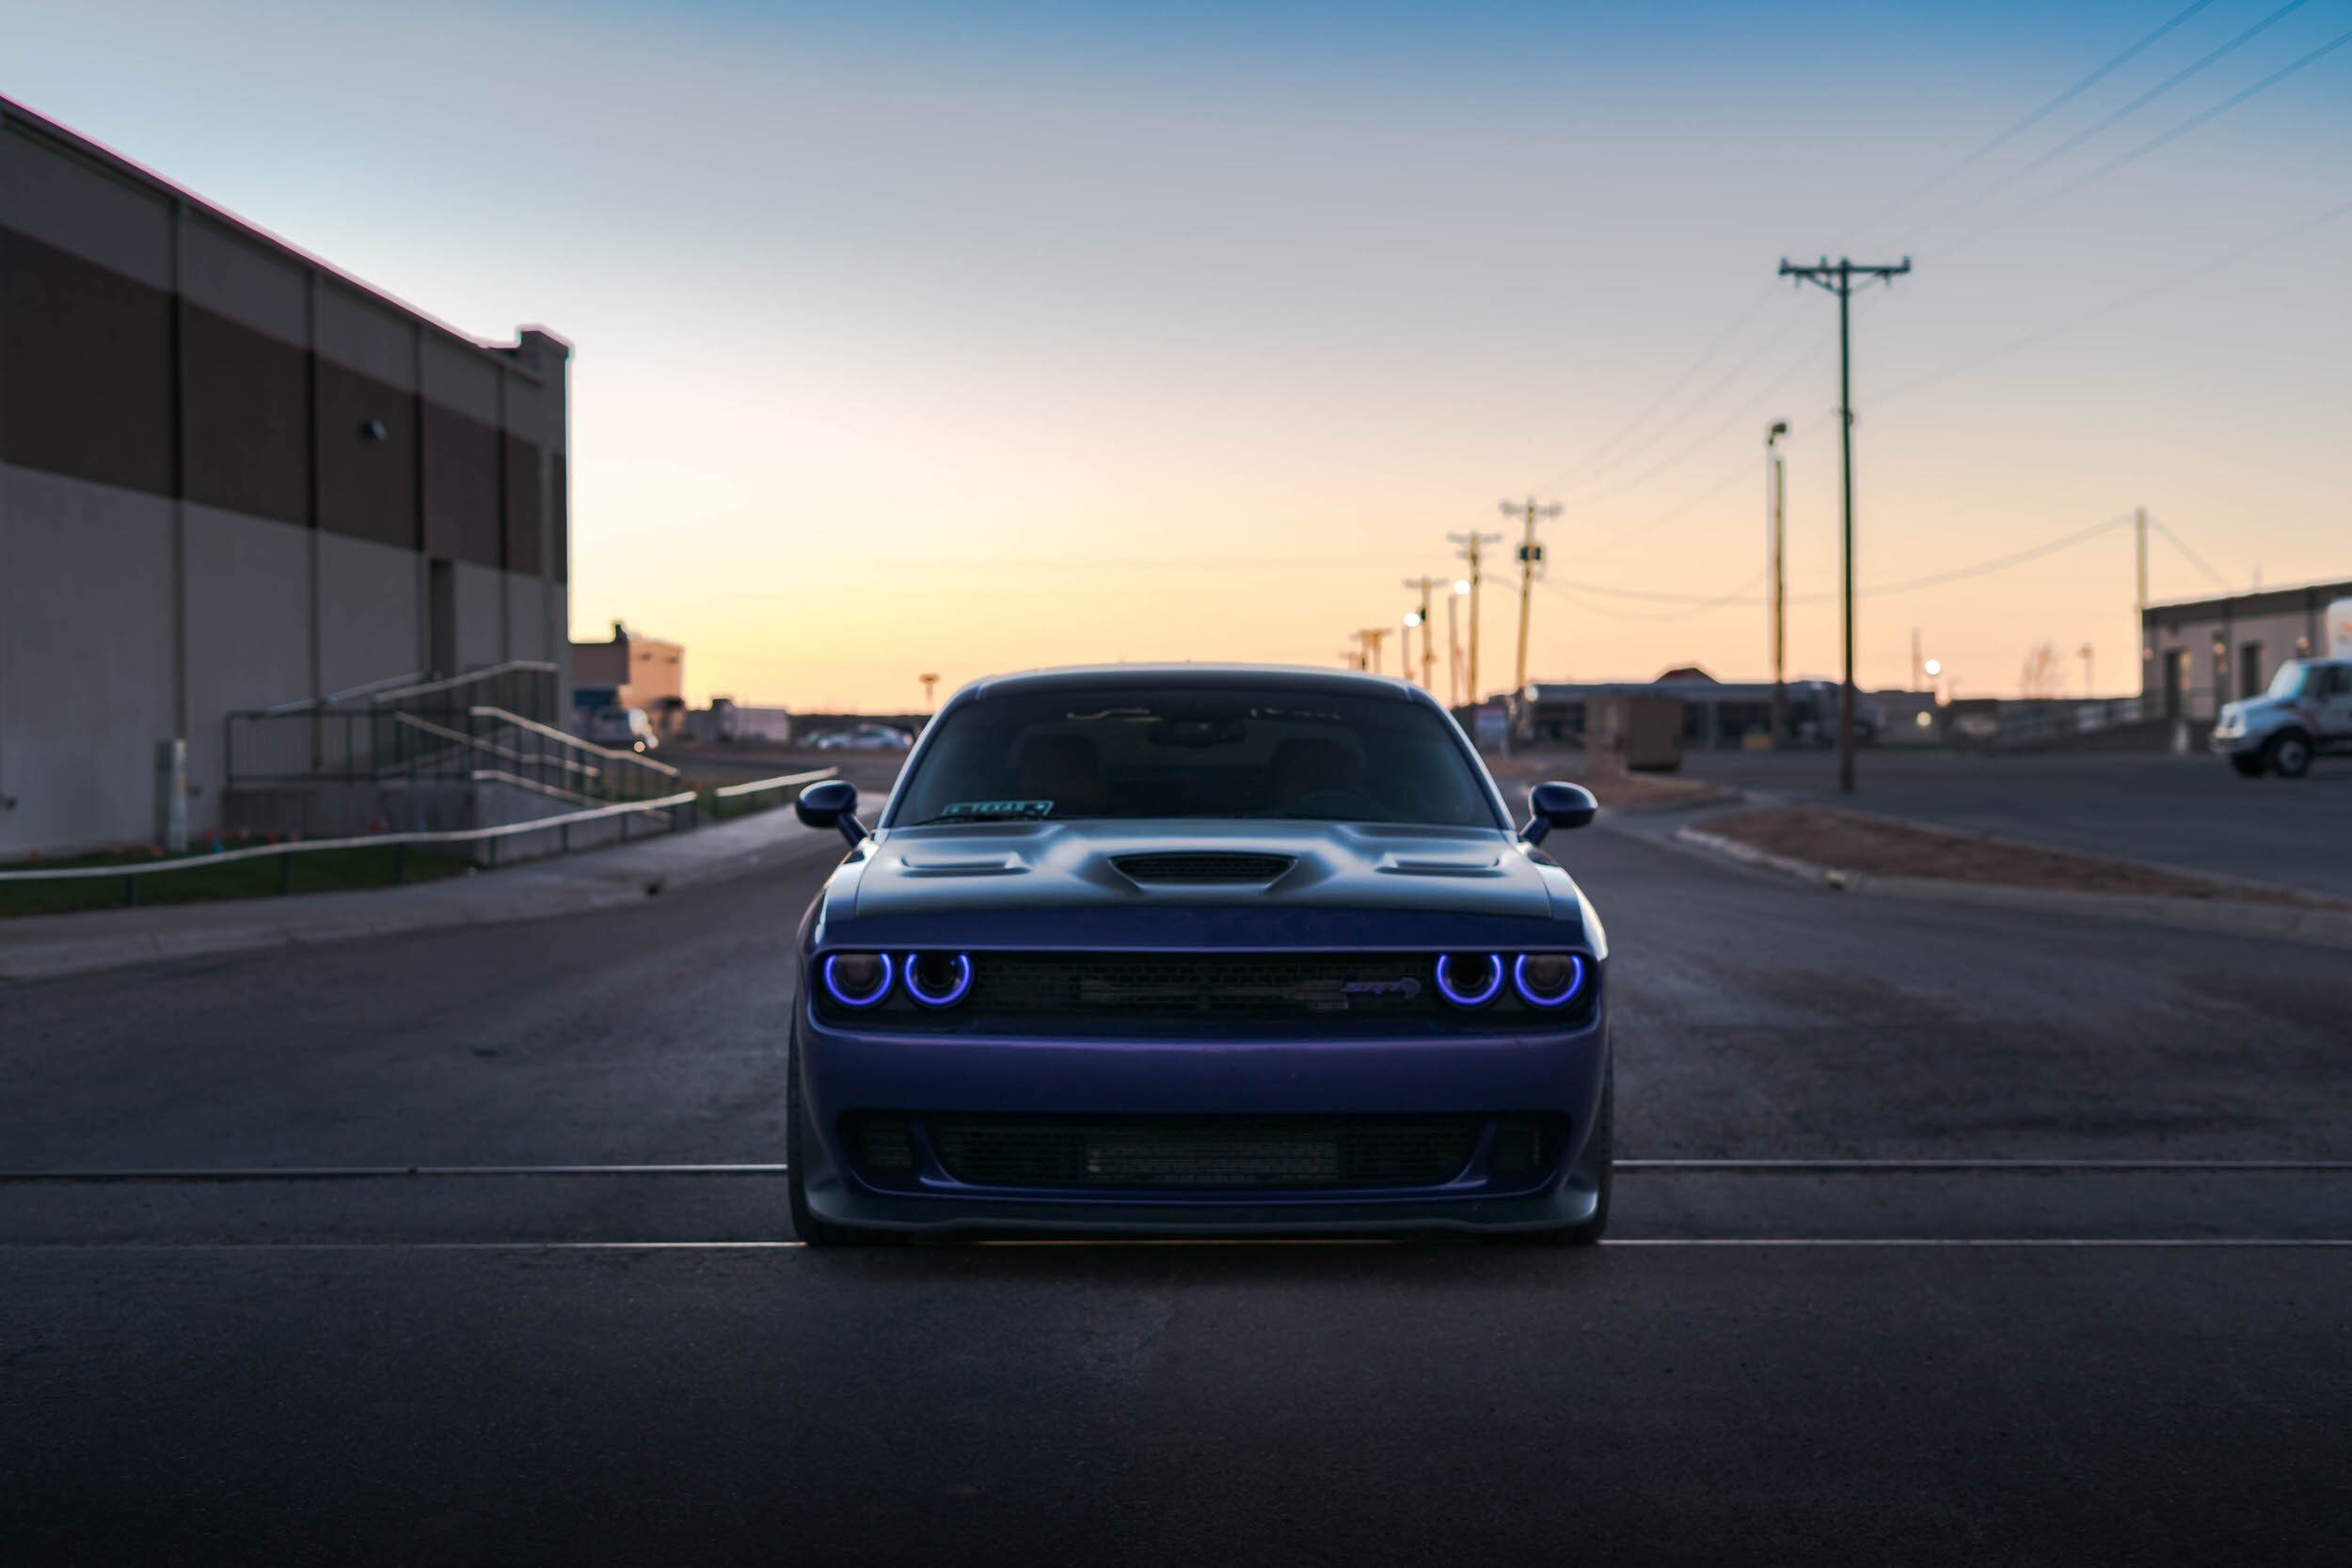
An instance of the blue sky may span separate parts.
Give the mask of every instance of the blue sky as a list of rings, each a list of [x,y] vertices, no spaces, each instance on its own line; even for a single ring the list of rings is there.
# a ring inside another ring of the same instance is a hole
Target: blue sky
[[[1792,587],[1817,593],[1836,575],[1833,307],[1772,279],[1782,254],[1914,252],[1917,273],[1855,308],[1864,581],[1887,583],[1996,557],[2148,504],[2234,584],[2349,575],[2352,219],[2263,242],[2352,202],[2352,46],[2108,175],[2103,166],[2351,28],[2346,0],[2311,0],[2133,116],[2020,178],[2031,162],[2280,8],[2275,0],[2215,0],[2101,85],[1908,207],[1902,198],[2185,6],[891,7],[0,4],[0,88],[447,319],[490,338],[542,321],[575,340],[576,626],[621,616],[688,642],[694,689],[795,703],[906,701],[912,673],[1129,656],[1330,659],[1348,632],[1402,612],[1401,578],[1448,569],[1443,532],[1495,524],[1494,499],[1547,484],[1565,502],[1534,636],[1538,674],[1641,675],[1692,658],[1736,674],[1762,668],[1762,611],[1632,595],[1748,596],[1761,562],[1760,437],[1767,418],[1790,419]],[[2010,689],[2032,643],[2097,644],[2102,687],[2132,685],[2129,544],[2111,535],[2016,570],[1871,602],[1861,624],[1865,680],[1899,683],[1915,625],[1969,691]],[[1796,663],[1833,669],[1836,621],[1809,599],[1791,615]],[[2159,595],[2210,588],[2201,571],[2160,547]],[[1497,596],[1486,645],[1508,642]]]

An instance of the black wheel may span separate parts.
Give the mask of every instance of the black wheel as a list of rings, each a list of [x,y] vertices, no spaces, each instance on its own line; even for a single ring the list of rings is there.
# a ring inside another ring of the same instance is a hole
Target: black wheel
[[[2265,770],[2265,757],[2259,753],[2233,753],[2230,758],[2231,765],[2241,777],[2256,778],[2261,776]]]
[[[1586,1164],[1597,1168],[1597,1199],[1592,1217],[1580,1224],[1548,1229],[1502,1233],[1497,1239],[1526,1244],[1589,1246],[1600,1243],[1607,1227],[1613,1176],[1613,1058],[1607,1069],[1591,1139],[1586,1148]]]
[[[792,1035],[787,1053],[787,1118],[786,1153],[789,1213],[796,1237],[810,1248],[894,1244],[901,1239],[895,1234],[837,1226],[814,1217],[808,1207],[803,1177],[804,1150],[809,1140],[805,1137],[800,1090],[801,1069],[797,1031]]]
[[[2282,778],[2298,778],[2306,772],[2312,757],[2311,740],[2299,732],[2289,731],[2274,737],[2265,748],[2265,757],[2271,771]]]

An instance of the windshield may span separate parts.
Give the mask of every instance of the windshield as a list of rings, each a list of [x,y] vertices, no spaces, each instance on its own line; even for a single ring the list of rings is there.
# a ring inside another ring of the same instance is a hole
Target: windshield
[[[2272,699],[2292,699],[2300,695],[2309,667],[2299,661],[2290,660],[2280,665],[2265,691],[2265,696]]]
[[[1416,702],[1277,687],[1250,690],[1175,687],[1027,692],[982,698],[945,715],[888,824],[901,827],[939,821],[1174,817],[1302,819],[1486,828],[1504,826],[1449,721]]]

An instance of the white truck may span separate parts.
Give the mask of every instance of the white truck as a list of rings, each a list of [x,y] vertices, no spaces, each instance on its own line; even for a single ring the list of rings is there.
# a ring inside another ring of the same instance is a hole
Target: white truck
[[[2250,779],[2270,772],[2283,778],[2299,778],[2317,755],[2352,754],[2352,601],[2341,601],[2330,610],[2330,657],[2286,660],[2263,695],[2224,705],[2209,743],[2217,753],[2226,756],[2240,774]]]

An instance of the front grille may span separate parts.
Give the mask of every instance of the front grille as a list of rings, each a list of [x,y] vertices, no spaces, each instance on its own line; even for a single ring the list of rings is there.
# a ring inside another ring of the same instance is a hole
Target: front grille
[[[1438,1186],[1462,1173],[1475,1149],[1482,1118],[1471,1117],[1082,1117],[942,1115],[923,1118],[939,1164],[959,1181],[983,1186],[1043,1188],[1233,1190],[1373,1188]]]
[[[1092,1033],[1109,1029],[1141,1036],[1182,1032],[1206,1022],[1264,1025],[1270,1030],[1340,1035],[1399,1030],[1409,1033],[1574,1029],[1591,1022],[1602,980],[1597,964],[1580,1000],[1557,1011],[1530,1008],[1507,983],[1490,1006],[1468,1011],[1445,1003],[1436,987],[1434,953],[973,952],[970,990],[955,1006],[919,1007],[898,987],[872,1009],[848,1009],[818,988],[813,1001],[820,1017],[847,1025],[930,1033]]]
[[[1326,1015],[1408,1017],[1433,1013],[1438,1006],[1429,959],[1418,955],[1050,955],[999,954],[977,961],[974,992],[966,1006],[976,1015],[1201,1016],[1253,1019]]]
[[[1265,882],[1282,875],[1295,863],[1289,856],[1239,852],[1174,852],[1115,857],[1112,863],[1126,877],[1137,881],[1171,881],[1193,882],[1216,881]]]

